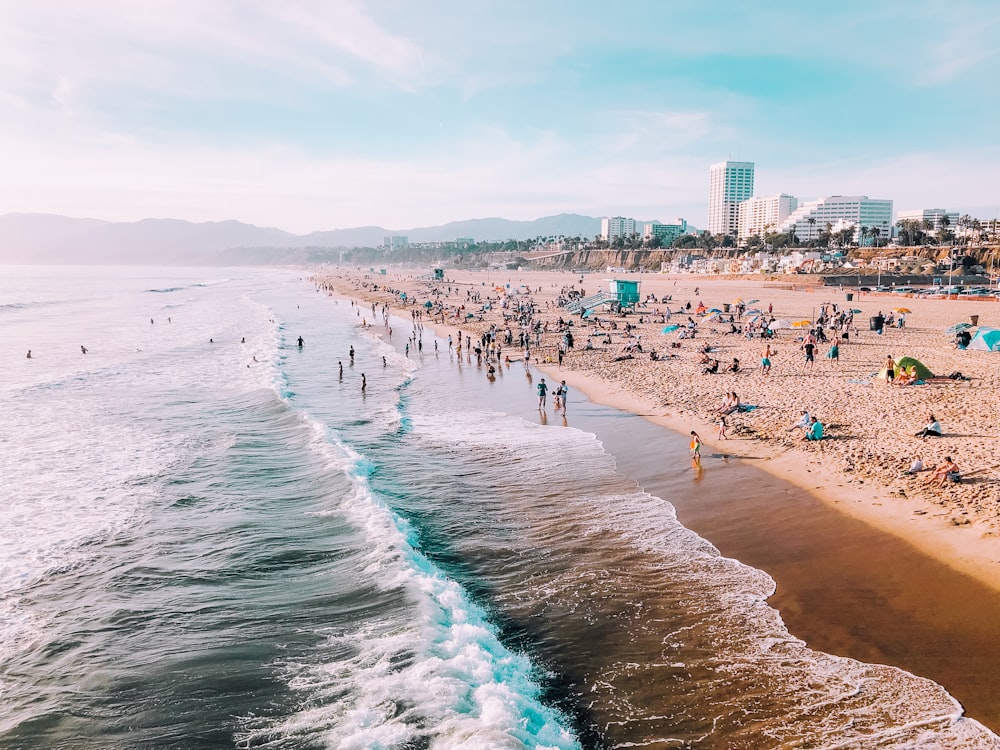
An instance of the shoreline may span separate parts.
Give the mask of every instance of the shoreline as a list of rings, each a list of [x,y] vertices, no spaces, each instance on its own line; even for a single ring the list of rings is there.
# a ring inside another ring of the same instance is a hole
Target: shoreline
[[[742,362],[752,363],[760,342],[717,334],[690,342],[675,358],[654,362],[637,358],[618,368],[609,362],[611,351],[570,351],[562,368],[555,362],[556,333],[544,334],[541,359],[533,358],[532,365],[587,395],[591,400],[636,414],[684,436],[694,428],[712,452],[736,453],[773,476],[796,485],[842,513],[909,542],[928,555],[1000,592],[1000,504],[993,498],[999,487],[992,475],[979,475],[977,481],[938,488],[925,487],[926,474],[911,478],[903,473],[915,451],[922,451],[925,465],[933,467],[948,450],[965,471],[990,463],[1000,443],[990,431],[989,406],[1000,394],[1000,361],[993,365],[990,352],[960,352],[974,359],[975,380],[920,386],[863,385],[863,371],[877,370],[885,351],[920,351],[916,357],[941,373],[954,363],[954,353],[938,327],[917,327],[923,318],[945,324],[974,313],[989,318],[984,324],[997,323],[993,307],[971,301],[904,299],[915,313],[907,315],[907,327],[880,340],[865,331],[843,348],[838,371],[827,372],[828,362],[815,363],[816,374],[799,372],[789,353],[791,332],[784,330],[774,344],[778,351],[772,376],[762,377],[753,370],[735,375],[702,376],[693,356],[695,345],[705,339],[738,353]],[[652,285],[657,298],[670,292],[672,309],[695,299],[695,286],[707,305],[747,293],[774,298],[776,316],[805,315],[839,291],[835,288],[807,289],[757,281],[686,278],[642,274],[642,294]],[[417,308],[400,303],[399,290],[424,303],[434,282],[409,272],[383,276],[341,271],[341,275],[316,275],[316,280],[349,297],[387,305],[397,314]],[[551,303],[562,287],[580,286],[578,273],[512,270],[492,273],[513,289],[527,281],[540,318],[553,321],[571,317]],[[744,394],[756,388],[762,408],[747,415],[733,415],[729,440],[717,440],[707,413],[732,386]],[[979,417],[967,435],[950,436],[945,418],[946,438],[919,441],[908,426],[887,425],[912,415],[914,429],[920,428],[924,409]],[[787,437],[783,429],[794,421],[800,403],[833,427],[829,440],[804,445]],[[453,289],[452,296],[443,298],[445,305],[464,305],[463,292],[495,293],[484,271],[454,272],[435,286]],[[486,313],[484,322],[462,319],[421,321],[444,338],[458,329],[467,335],[503,321]],[[856,306],[887,312],[899,300],[863,294]],[[667,341],[652,338],[659,321],[636,326],[646,344],[662,350]],[[824,385],[837,392],[819,408],[805,400],[821,401]],[[584,278],[584,287],[607,286],[592,273]],[[903,413],[903,398],[920,402]],[[868,435],[850,434],[858,427],[867,428]],[[622,340],[621,332],[613,329],[611,338]],[[656,317],[651,304],[644,316]],[[771,399],[788,402],[778,408]],[[632,377],[628,367],[641,373]],[[972,398],[982,405],[964,403]]]

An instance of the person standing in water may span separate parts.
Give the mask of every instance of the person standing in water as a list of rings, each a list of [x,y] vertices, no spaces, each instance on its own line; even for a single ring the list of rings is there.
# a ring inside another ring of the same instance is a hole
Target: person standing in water
[[[350,363],[352,364],[354,363],[355,355],[355,351],[353,345],[350,346],[349,353]]]
[[[32,354],[30,349],[28,350],[27,351],[26,358],[29,359],[33,358],[32,357]]]
[[[299,348],[302,348],[304,344],[304,340],[302,336],[300,335],[297,340],[297,344]]]
[[[342,380],[343,378],[343,366],[342,361],[338,361],[339,373],[339,379]]]
[[[690,452],[692,460],[692,465],[699,468],[701,464],[701,454],[702,442],[699,435],[693,430],[690,433],[691,437],[690,444]]]
[[[544,378],[542,378],[537,386],[538,400],[538,410],[545,410],[546,398],[548,387]]]
[[[363,394],[366,390],[366,377],[364,373],[362,373],[361,376],[361,390]]]

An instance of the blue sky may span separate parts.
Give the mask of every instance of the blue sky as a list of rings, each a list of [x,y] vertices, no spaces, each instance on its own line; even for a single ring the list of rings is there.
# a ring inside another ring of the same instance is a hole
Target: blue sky
[[[401,0],[103,0],[99,3],[41,0],[0,6],[0,212],[48,212],[115,220],[173,216],[198,221],[233,219],[300,232],[367,225],[398,229],[492,216],[523,220],[563,212],[668,220],[680,216],[705,227],[709,163],[732,157],[757,162],[756,194],[791,193],[803,200],[836,193],[894,199],[897,209],[941,207],[992,219],[1000,210],[1000,2],[842,1],[835,4],[641,1]]]

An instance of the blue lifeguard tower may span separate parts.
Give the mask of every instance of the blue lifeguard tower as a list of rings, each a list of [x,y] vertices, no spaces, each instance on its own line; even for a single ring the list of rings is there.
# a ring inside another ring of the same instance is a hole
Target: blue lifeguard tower
[[[609,291],[614,300],[620,307],[625,308],[631,307],[638,303],[640,299],[639,290],[639,281],[611,279],[609,283]]]

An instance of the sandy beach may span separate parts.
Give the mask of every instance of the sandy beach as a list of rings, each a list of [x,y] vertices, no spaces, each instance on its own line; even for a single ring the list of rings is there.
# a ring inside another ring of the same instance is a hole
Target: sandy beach
[[[435,326],[441,335],[478,335],[492,325],[504,329],[502,299],[534,302],[536,318],[549,323],[539,346],[531,346],[532,363],[586,393],[593,400],[636,413],[684,434],[696,429],[713,455],[753,459],[753,465],[801,487],[837,509],[905,539],[929,555],[1000,591],[1000,479],[994,411],[1000,391],[1000,364],[995,353],[957,349],[944,328],[978,314],[980,325],[1000,325],[999,303],[872,293],[816,285],[808,276],[755,280],[648,274],[617,274],[613,277],[640,281],[641,298],[657,297],[623,318],[604,310],[585,320],[557,306],[557,299],[571,288],[589,294],[607,288],[612,274],[533,271],[447,271],[445,281],[433,282],[422,269],[375,275],[358,270],[320,274],[317,281],[342,294],[411,314],[431,298],[444,304],[444,318],[424,313],[423,323]],[[824,303],[860,311],[836,362],[825,357],[830,344],[819,343],[814,364],[808,367],[801,346],[804,328],[781,329],[769,342],[731,332],[728,313],[712,319],[694,314],[698,307],[735,310],[735,301],[792,322],[813,320]],[[874,377],[888,355],[916,357],[937,376],[960,372],[969,380],[937,380],[924,385],[892,386]],[[910,476],[905,471],[917,456],[930,470],[947,456],[951,456],[963,472],[963,482],[931,485],[929,470]],[[731,390],[754,409],[727,416],[727,439],[719,439],[715,411]],[[806,409],[826,426],[826,437],[820,442],[803,442],[800,430],[789,430]],[[867,328],[871,315],[906,307],[904,328],[886,328],[881,336]],[[557,365],[558,318],[573,319],[574,346]],[[686,324],[689,316],[698,323],[694,339],[678,339],[679,330],[663,334],[664,324]],[[943,438],[915,438],[932,412],[942,424]],[[707,344],[721,364],[719,374],[705,375],[699,348]],[[770,342],[773,366],[767,376],[760,371],[761,352]],[[525,356],[515,345],[502,352],[516,362]],[[625,347],[638,340],[643,348],[627,360]],[[735,358],[742,364],[738,373],[722,372]]]

